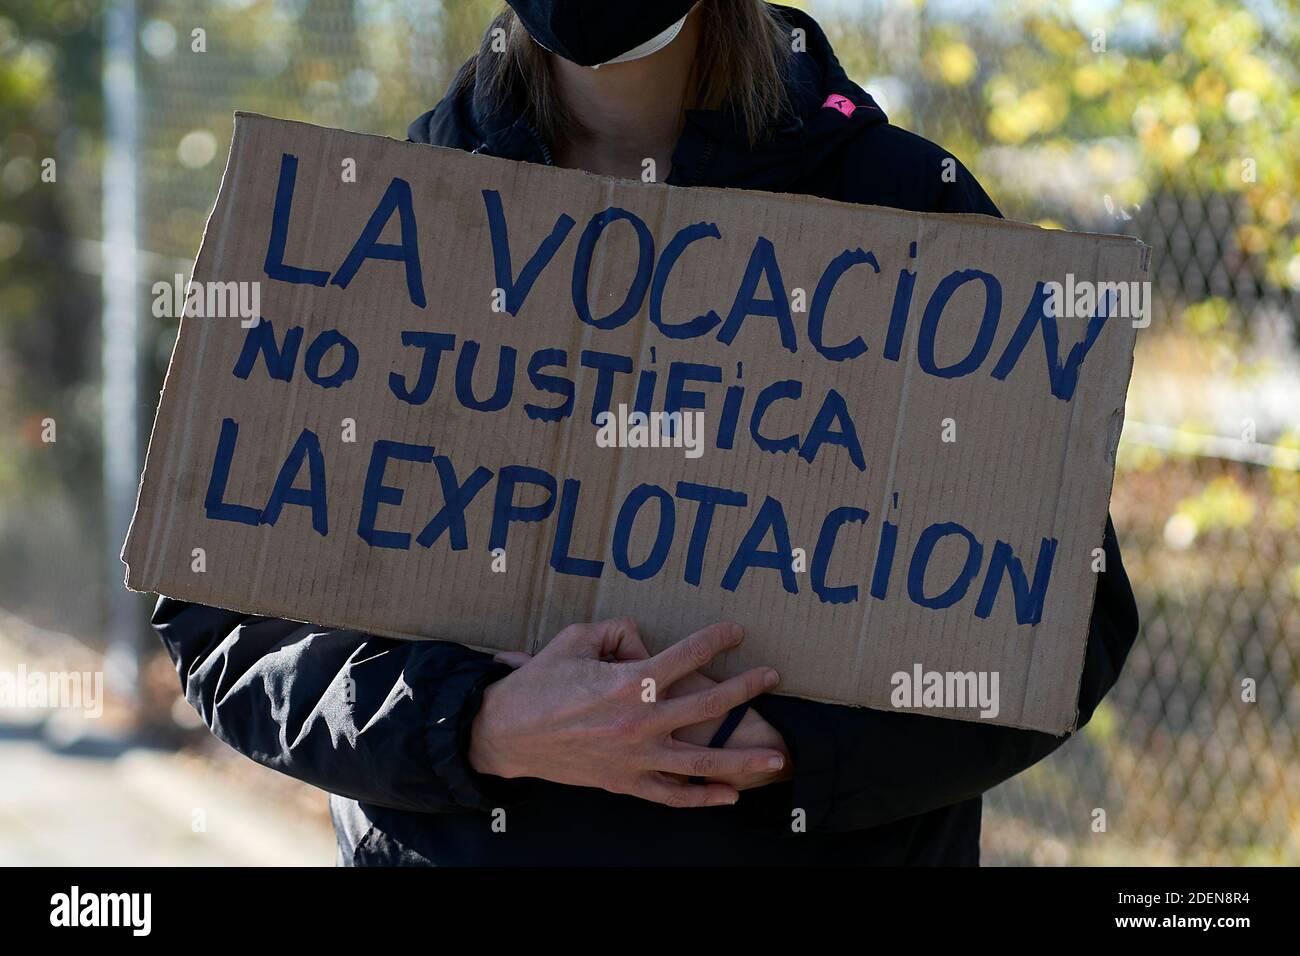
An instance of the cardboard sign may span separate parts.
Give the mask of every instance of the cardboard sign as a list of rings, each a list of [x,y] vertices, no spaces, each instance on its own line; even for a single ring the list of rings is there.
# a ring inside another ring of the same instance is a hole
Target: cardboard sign
[[[783,693],[848,704],[909,709],[1063,733],[1072,727],[1134,340],[1146,248],[1132,239],[1053,231],[976,216],[922,215],[801,197],[623,181],[238,113],[229,165],[199,253],[151,441],[135,517],[123,553],[129,587],[249,612],[406,638],[440,638],[484,648],[536,650],[567,624],[626,614],[636,619],[653,653],[718,619],[743,623],[748,638],[712,670],[715,677],[765,663],[780,669]],[[991,676],[996,701],[957,700],[940,692],[983,689]]]

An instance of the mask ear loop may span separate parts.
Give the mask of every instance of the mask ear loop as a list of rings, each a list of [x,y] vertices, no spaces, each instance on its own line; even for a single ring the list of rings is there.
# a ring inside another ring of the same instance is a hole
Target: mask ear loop
[[[602,66],[627,62],[643,58],[658,52],[675,40],[694,8],[692,6],[692,11],[670,26],[660,34],[624,53],[603,63],[594,65],[591,69],[598,69]]]
[[[646,57],[661,50],[675,40],[689,17],[694,11],[697,3],[678,21],[670,26],[660,34],[641,44],[629,51],[615,58],[589,67],[593,69],[598,69],[602,66],[626,62]],[[530,40],[549,53],[558,56],[538,40],[532,34],[528,33]]]

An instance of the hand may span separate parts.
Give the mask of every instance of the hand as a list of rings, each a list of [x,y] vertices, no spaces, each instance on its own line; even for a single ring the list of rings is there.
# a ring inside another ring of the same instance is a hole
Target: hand
[[[617,619],[565,628],[535,657],[519,654],[497,655],[519,669],[487,688],[471,730],[469,761],[478,772],[505,777],[536,777],[567,785],[595,787],[676,807],[734,804],[739,791],[729,783],[689,784],[681,776],[728,777],[776,772],[785,764],[779,750],[758,747],[715,750],[674,739],[674,730],[725,716],[728,710],[776,685],[779,676],[771,668],[756,668],[700,691],[670,698],[664,692],[680,679],[707,665],[717,654],[738,645],[744,633],[737,624],[718,624],[701,630],[651,658],[630,619]],[[646,695],[647,681],[653,681],[654,695]]]
[[[779,751],[785,757],[785,765],[780,771],[709,777],[710,781],[730,784],[739,791],[786,780],[793,776],[793,766],[785,740],[778,730],[751,706],[724,745],[722,749],[762,747]],[[714,720],[681,728],[673,734],[677,739],[706,747],[725,718]],[[716,682],[697,672],[686,676],[672,686],[670,696],[703,691],[715,686]]]

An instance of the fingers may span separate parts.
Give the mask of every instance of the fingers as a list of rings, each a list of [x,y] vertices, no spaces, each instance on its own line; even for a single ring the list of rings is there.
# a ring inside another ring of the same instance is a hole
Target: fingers
[[[750,670],[708,688],[657,703],[655,707],[654,720],[657,728],[669,733],[679,728],[722,718],[733,708],[752,699],[773,688],[779,683],[779,676],[774,669],[762,667]]]
[[[784,768],[784,757],[779,751],[763,748],[714,749],[677,742],[654,758],[655,765],[662,771],[692,777],[735,777],[764,773],[774,773]]]
[[[661,688],[661,694],[664,699],[682,697],[695,692],[716,686],[717,682],[697,672],[693,672],[670,685],[666,690]]]
[[[648,673],[655,678],[661,686],[666,686],[707,665],[720,653],[738,645],[743,637],[743,629],[736,623],[718,623],[700,630],[650,659],[648,663]]]
[[[724,784],[701,784],[697,785],[679,782],[658,774],[649,774],[632,795],[667,806],[684,808],[732,805],[739,799],[739,793],[734,787]]]
[[[525,652],[500,652],[494,655],[494,660],[516,669],[527,663],[532,659],[532,655]]]

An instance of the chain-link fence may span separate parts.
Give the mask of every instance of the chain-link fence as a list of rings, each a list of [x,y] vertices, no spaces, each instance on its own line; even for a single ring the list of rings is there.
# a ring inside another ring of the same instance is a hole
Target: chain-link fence
[[[1118,683],[1084,732],[1039,766],[993,791],[986,805],[985,860],[1011,863],[1226,864],[1295,862],[1300,704],[1296,691],[1300,626],[1300,538],[1295,528],[1300,455],[1282,455],[1276,468],[1173,450],[1159,433],[1124,442],[1111,505],[1142,619],[1142,631]]]
[[[1147,83],[1171,66],[1150,48],[1168,42],[1171,57],[1185,53],[1176,19],[1139,38],[1155,74],[1134,69],[1137,45],[1117,67],[1089,23],[987,3],[926,5],[922,0],[828,0],[808,5],[826,26],[847,69],[899,123],[946,145],[973,169],[1009,216],[1079,229],[1137,234],[1153,246],[1156,319],[1141,341],[1111,509],[1142,614],[1142,632],[1120,680],[1087,729],[1042,764],[991,793],[986,805],[985,861],[996,863],[1300,863],[1300,771],[1295,727],[1300,716],[1300,468],[1295,429],[1300,397],[1294,339],[1300,252],[1292,284],[1275,266],[1278,247],[1294,239],[1295,209],[1276,214],[1267,197],[1225,187],[1220,176],[1180,175],[1147,159],[1188,145],[1187,121],[1161,139],[1150,133],[1149,110],[1179,112],[1184,97],[1219,95],[1229,116],[1268,106],[1265,85],[1218,91],[1174,72],[1168,93],[1141,98],[1118,124],[1104,110],[1131,93],[1112,73]],[[188,270],[221,176],[235,108],[401,137],[409,121],[434,104],[498,7],[492,0],[139,0],[138,13],[139,206],[143,288]],[[175,334],[169,320],[148,320],[145,376],[160,383]],[[1267,67],[1280,51],[1295,63],[1294,32],[1269,27],[1250,50]],[[1234,130],[1197,126],[1192,157],[1199,157]],[[1124,19],[1110,19],[1109,49],[1122,59]],[[1026,124],[1048,124],[1056,116],[1054,136],[1036,135]],[[74,215],[82,235],[98,235],[96,222]],[[1169,0],[1153,7],[1164,17],[1183,8]],[[1223,439],[1188,445],[1189,431]],[[1213,29],[1192,19],[1185,34]],[[153,411],[148,388],[141,415]]]

